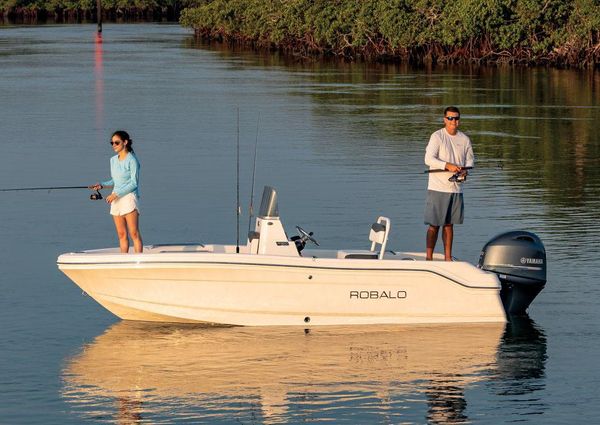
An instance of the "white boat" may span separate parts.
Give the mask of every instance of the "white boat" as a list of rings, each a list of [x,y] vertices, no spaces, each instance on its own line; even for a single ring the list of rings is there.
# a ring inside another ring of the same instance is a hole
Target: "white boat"
[[[246,326],[291,325],[302,326],[335,325],[479,322],[505,322],[507,313],[523,313],[546,283],[545,251],[541,241],[532,233],[520,231],[506,233],[495,238],[484,247],[478,266],[462,261],[445,262],[439,254],[431,261],[425,261],[425,253],[399,252],[386,249],[391,225],[389,218],[379,217],[369,231],[370,250],[340,250],[304,249],[308,241],[316,242],[311,234],[298,227],[300,235],[288,239],[278,213],[276,190],[267,186],[264,191],[260,210],[254,231],[249,234],[245,246],[197,244],[145,246],[142,254],[120,254],[118,247],[62,254],[57,261],[59,269],[104,307],[122,319],[165,322],[191,322]]]

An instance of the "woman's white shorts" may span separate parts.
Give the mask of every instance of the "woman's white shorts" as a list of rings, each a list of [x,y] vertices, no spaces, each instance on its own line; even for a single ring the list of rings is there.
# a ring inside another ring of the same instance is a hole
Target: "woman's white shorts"
[[[111,203],[110,214],[114,216],[123,216],[130,213],[137,209],[139,214],[139,202],[137,197],[134,193],[130,193],[122,197],[117,198],[116,200]]]

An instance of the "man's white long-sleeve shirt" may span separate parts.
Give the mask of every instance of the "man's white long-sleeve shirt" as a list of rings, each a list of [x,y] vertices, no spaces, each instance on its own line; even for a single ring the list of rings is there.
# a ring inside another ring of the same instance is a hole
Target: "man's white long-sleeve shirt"
[[[426,149],[425,158],[425,163],[432,170],[445,168],[446,163],[450,163],[464,167],[473,167],[474,163],[474,156],[470,139],[463,132],[459,131],[453,136],[448,133],[444,127],[432,134]],[[429,173],[428,190],[452,193],[462,193],[462,184],[448,181],[448,179],[454,173],[448,172],[439,172],[437,173]]]

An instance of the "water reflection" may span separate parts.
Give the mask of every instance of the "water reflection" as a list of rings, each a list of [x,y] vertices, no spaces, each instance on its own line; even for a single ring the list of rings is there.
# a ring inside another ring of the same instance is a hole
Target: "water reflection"
[[[512,318],[508,324],[502,338],[501,349],[498,353],[498,382],[497,389],[498,393],[504,395],[527,394],[544,388],[545,366],[547,358],[547,347],[545,334],[528,316]]]
[[[509,387],[532,377],[542,378],[545,359],[545,339],[530,339],[531,322],[525,323],[518,329],[513,325],[491,325],[329,328],[308,331],[286,328],[205,328],[119,322],[81,349],[80,353],[69,359],[63,373],[63,397],[85,418],[105,418],[121,424],[139,423],[145,420],[211,422],[238,420],[265,423],[296,422],[302,420],[315,422],[352,417],[361,421],[385,421],[402,418],[411,421],[422,421],[425,416],[430,423],[464,423],[467,419],[465,390],[475,383],[490,380],[505,382]]]

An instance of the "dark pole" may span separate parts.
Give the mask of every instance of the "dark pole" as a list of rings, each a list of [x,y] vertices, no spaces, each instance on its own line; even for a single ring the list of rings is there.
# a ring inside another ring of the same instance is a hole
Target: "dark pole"
[[[102,31],[102,0],[98,0],[96,1],[97,9],[97,31],[98,35],[101,35]]]

